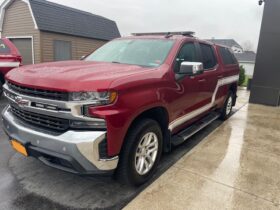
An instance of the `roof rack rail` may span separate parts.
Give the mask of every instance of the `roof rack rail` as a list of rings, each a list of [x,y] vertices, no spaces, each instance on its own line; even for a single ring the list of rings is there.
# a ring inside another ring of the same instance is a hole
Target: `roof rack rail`
[[[181,35],[185,36],[194,37],[195,32],[191,31],[180,31],[176,32],[155,32],[139,33],[132,33],[133,36],[145,36],[149,35],[156,36],[161,36],[165,35],[166,38],[172,37],[174,35]]]

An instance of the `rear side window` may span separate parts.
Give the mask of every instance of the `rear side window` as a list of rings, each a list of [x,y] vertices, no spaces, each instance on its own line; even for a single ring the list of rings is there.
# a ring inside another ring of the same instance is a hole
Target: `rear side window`
[[[219,50],[224,64],[226,65],[230,65],[237,64],[237,61],[235,57],[228,48],[222,47],[220,47]]]
[[[200,43],[200,45],[202,56],[202,62],[204,66],[204,68],[205,70],[214,68],[216,66],[217,62],[213,47],[211,45],[205,44]]]
[[[10,53],[10,48],[5,44],[3,40],[0,39],[0,54],[5,54]]]

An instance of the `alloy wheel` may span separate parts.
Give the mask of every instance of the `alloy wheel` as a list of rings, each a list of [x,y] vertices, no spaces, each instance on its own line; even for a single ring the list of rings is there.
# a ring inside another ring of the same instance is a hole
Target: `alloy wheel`
[[[155,162],[157,157],[159,144],[157,135],[155,133],[151,132],[145,134],[140,141],[136,150],[135,159],[135,168],[138,174],[143,175],[147,174],[152,168]]]
[[[231,113],[233,101],[231,96],[228,98],[226,110],[226,115],[229,115]]]

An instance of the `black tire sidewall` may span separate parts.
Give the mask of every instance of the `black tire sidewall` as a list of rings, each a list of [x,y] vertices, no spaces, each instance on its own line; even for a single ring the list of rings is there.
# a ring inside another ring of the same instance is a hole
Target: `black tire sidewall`
[[[127,141],[131,141],[126,149],[129,150],[127,160],[127,176],[129,183],[136,186],[142,184],[149,180],[154,173],[159,163],[162,152],[162,144],[163,140],[161,128],[160,127],[156,121],[148,119],[144,120],[141,120],[135,128],[130,131],[131,135],[128,136]],[[138,174],[135,167],[135,156],[137,149],[138,146],[143,136],[150,132],[152,132],[156,134],[158,139],[158,153],[156,159],[152,168],[147,174],[143,175]]]
[[[230,96],[231,97],[233,102],[233,93],[230,91],[224,104],[224,106],[222,112],[221,118],[224,120],[226,120],[230,117],[232,112],[233,104],[232,104],[230,113],[227,114],[227,107]]]
[[[4,83],[3,85],[1,81],[0,82],[0,99],[2,97],[3,91],[3,87]]]

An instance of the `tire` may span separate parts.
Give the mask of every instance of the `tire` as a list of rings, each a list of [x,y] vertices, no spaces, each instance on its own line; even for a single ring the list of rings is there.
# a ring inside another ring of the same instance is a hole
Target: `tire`
[[[161,128],[157,122],[151,119],[142,119],[137,122],[133,126],[128,132],[120,157],[119,163],[117,171],[117,177],[119,181],[123,184],[133,186],[138,186],[144,183],[149,180],[154,173],[158,165],[162,152],[162,144],[163,140]],[[157,152],[150,152],[156,149],[156,144],[157,146]],[[146,144],[150,146],[142,146]],[[150,144],[146,143],[150,142]]]
[[[228,94],[227,98],[221,111],[221,114],[220,119],[222,120],[226,120],[231,116],[233,105],[234,98],[232,97],[234,97],[232,92],[230,91]]]
[[[1,99],[3,92],[3,85],[1,81],[0,82],[0,99]]]

